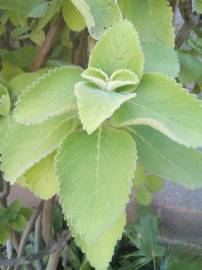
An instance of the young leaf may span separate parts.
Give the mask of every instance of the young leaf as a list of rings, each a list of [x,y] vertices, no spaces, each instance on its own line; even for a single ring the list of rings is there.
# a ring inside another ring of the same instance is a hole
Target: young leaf
[[[26,180],[27,187],[38,197],[45,200],[49,199],[54,195],[56,194],[58,190],[58,186],[56,177],[54,172],[54,168],[55,160],[54,161],[55,156],[55,152],[54,152],[48,156],[32,167],[30,170],[25,173],[24,177]]]
[[[56,169],[56,174],[58,175],[59,187],[62,205],[65,216],[75,234],[88,244],[92,243],[102,235],[107,228],[111,227],[125,209],[132,185],[131,180],[133,176],[136,160],[136,149],[134,140],[127,132],[110,128],[103,128],[91,135],[88,135],[83,131],[76,132],[66,138],[63,143],[57,156]]]
[[[135,194],[137,202],[142,205],[147,206],[149,206],[151,204],[152,200],[152,195],[150,191],[145,187],[141,187],[137,189]]]
[[[145,184],[148,189],[152,192],[158,192],[162,190],[164,185],[164,181],[158,176],[150,175],[146,177],[145,180]]]
[[[137,32],[129,21],[123,20],[113,25],[109,30],[105,32],[92,51],[89,62],[89,66],[102,69],[109,76],[111,76],[113,72],[122,69],[128,69],[134,72],[140,78],[142,74],[143,69],[144,59],[143,53],[141,48]]]
[[[125,69],[121,69],[114,72],[110,77],[110,79],[107,86],[107,90],[110,91],[116,90],[116,89],[124,86],[131,87],[132,89],[138,84],[139,80],[136,74],[133,72],[129,70]]]
[[[25,126],[20,124],[14,123],[11,127],[4,144],[2,151],[2,159],[3,163],[2,168],[4,172],[5,179],[10,182],[13,183],[23,174],[30,168],[50,153],[54,151],[65,137],[74,130],[75,126],[75,119],[69,119],[68,115],[64,114],[63,115],[56,117],[36,126]]]
[[[187,148],[174,142],[167,137],[155,130],[149,127],[141,126],[135,126],[133,129],[134,134],[137,145],[138,154],[139,162],[143,165],[146,170],[152,174],[155,174],[169,180],[191,189],[198,188],[202,188],[202,154],[196,150]]]
[[[77,104],[79,113],[79,117],[83,125],[83,129],[84,129],[90,134],[92,133],[108,118],[125,102],[130,99],[136,96],[136,93],[125,94],[121,94],[113,92],[109,92],[102,90],[98,88],[92,84],[87,82],[78,82],[75,87],[75,92],[77,99]]]
[[[136,89],[137,96],[124,104],[121,107],[113,116],[113,121],[115,125],[122,126],[138,124],[148,125],[160,131],[174,140],[189,147],[196,147],[202,145],[202,109],[199,103],[193,95],[189,95],[181,85],[170,79],[162,74],[154,73],[149,73],[144,75],[140,83]]]
[[[158,72],[166,74],[170,77],[174,78],[177,77],[179,70],[180,70],[178,58],[177,54],[174,48],[170,48],[170,47],[164,44],[160,43],[142,42],[142,47],[144,52],[145,60],[144,71],[147,72]]]
[[[7,117],[0,116],[0,139],[1,137],[0,142],[0,152],[1,154],[4,143],[5,139],[7,136],[8,131],[12,122],[13,122],[10,116],[5,116]]]
[[[174,30],[172,24],[172,20],[173,16],[172,11],[167,0],[119,0],[120,7],[124,18],[126,18],[132,22],[136,28],[139,34],[142,41],[157,42],[161,42],[166,44],[171,47],[174,47]]]
[[[104,270],[108,269],[108,266],[114,252],[114,249],[117,242],[121,238],[124,228],[126,221],[125,213],[123,213],[112,226],[112,227],[105,231],[96,241],[91,244],[88,244],[84,241],[82,239],[76,238],[76,242],[80,247],[83,252],[86,253],[87,258],[91,265],[97,270]]]
[[[51,70],[46,74],[39,78],[30,85],[22,94],[19,98],[14,111],[14,117],[17,122],[27,125],[30,125],[40,123],[50,117],[61,114],[65,112],[70,111],[75,109],[74,84],[81,80],[81,68],[72,66],[65,66],[57,69]]]
[[[109,78],[108,77],[106,73],[105,73],[100,69],[95,68],[91,67],[87,68],[89,69],[84,70],[84,72],[80,75],[85,79],[91,81],[93,83],[103,90],[107,88],[107,82]]]

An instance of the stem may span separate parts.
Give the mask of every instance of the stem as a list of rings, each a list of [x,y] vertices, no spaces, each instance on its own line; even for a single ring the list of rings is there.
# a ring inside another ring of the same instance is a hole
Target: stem
[[[38,53],[32,64],[31,69],[31,71],[35,71],[41,67],[45,64],[48,58],[51,51],[55,44],[58,39],[58,38],[63,30],[64,26],[64,21],[61,15],[59,15],[51,24],[42,47],[39,48]]]
[[[30,233],[39,214],[42,208],[42,201],[35,210],[32,215],[30,219],[27,224],[21,239],[18,250],[17,257],[18,258],[19,258],[23,255],[25,246]],[[14,270],[18,270],[18,264],[14,269]]]

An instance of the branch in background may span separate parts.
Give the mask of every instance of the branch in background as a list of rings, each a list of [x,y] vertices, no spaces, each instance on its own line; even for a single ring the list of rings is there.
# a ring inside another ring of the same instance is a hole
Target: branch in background
[[[32,214],[31,218],[30,219],[27,224],[22,236],[19,246],[17,256],[17,258],[19,258],[23,255],[25,246],[26,246],[27,240],[31,231],[33,228],[36,220],[41,211],[42,207],[42,202],[40,202],[38,206],[34,211]],[[18,265],[15,265],[17,266],[13,269],[16,270],[18,269]]]
[[[4,207],[7,207],[7,197],[10,191],[10,184],[3,179],[3,175],[1,171],[0,173],[0,187],[2,187],[1,191],[0,192],[0,205]]]
[[[64,21],[62,17],[62,16],[59,15],[51,24],[42,47],[39,48],[38,53],[36,57],[33,62],[32,66],[31,67],[31,71],[35,71],[41,67],[45,64],[50,54],[50,53],[56,42],[64,27]]]
[[[46,245],[46,246],[50,246],[54,241],[53,228],[53,217],[54,205],[55,201],[54,197],[51,199],[47,200],[43,202],[42,219],[42,233],[43,239]]]
[[[176,42],[175,40],[176,46],[176,48],[179,48],[182,44],[186,38],[190,33],[194,26],[198,25],[197,24],[194,19],[193,16],[192,4],[192,0],[180,0],[179,5],[179,9],[184,20],[184,23],[179,31],[176,36]]]
[[[41,217],[42,217],[41,213],[40,213],[36,221],[35,226],[35,254],[40,253],[41,247]],[[43,265],[41,260],[39,258],[36,262],[36,269],[39,270],[43,270]]]
[[[70,233],[66,231],[64,231],[60,236],[58,241],[54,242],[51,247],[47,248],[36,254],[23,257],[11,259],[6,259],[0,260],[0,266],[13,266],[18,267],[21,265],[27,265],[37,260],[41,259],[46,256],[48,256],[54,253],[61,251],[67,244],[70,241],[71,237]]]

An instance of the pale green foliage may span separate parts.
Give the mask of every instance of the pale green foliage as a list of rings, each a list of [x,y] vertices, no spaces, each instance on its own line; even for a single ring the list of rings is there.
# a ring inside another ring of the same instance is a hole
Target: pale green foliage
[[[10,108],[10,99],[7,88],[4,86],[0,84],[0,114],[1,116],[5,116],[9,114]]]
[[[40,77],[29,86],[22,94],[19,98],[16,108],[14,112],[14,116],[17,121],[23,124],[30,125],[40,123],[50,117],[61,114],[65,112],[74,110],[75,106],[74,85],[81,79],[80,74],[82,69],[78,67],[65,66],[65,67],[58,68],[51,70],[46,74]]]
[[[172,17],[173,19],[172,11],[167,0],[119,0],[120,7],[124,18],[129,19],[134,25],[138,32],[140,36],[141,41],[157,42],[161,42],[166,44],[171,47],[174,47],[174,30],[172,24]]]
[[[4,142],[4,140],[7,134],[7,132],[9,128],[11,120],[9,116],[6,117],[0,116],[0,139],[1,137],[0,142],[0,153],[1,153]]]
[[[133,177],[136,159],[136,150],[135,143],[129,134],[124,131],[117,130],[112,128],[103,128],[91,135],[87,135],[84,131],[76,132],[71,135],[65,140],[60,149],[57,159],[56,168],[58,177],[60,194],[64,213],[74,233],[89,244],[94,242],[112,225],[123,212],[129,197],[131,186],[131,178]]]
[[[176,51],[172,48],[171,48],[164,44],[160,43],[143,42],[142,45],[143,50],[145,59],[144,71],[147,72],[159,72],[164,73],[173,78],[177,77],[180,68],[179,65],[178,57]]]
[[[164,135],[157,131],[149,127],[137,126],[133,128],[135,140],[137,144],[138,157],[139,161],[149,173],[157,175],[191,189],[202,187],[202,154],[196,150],[187,148],[174,142]]]
[[[107,74],[100,69],[91,67],[88,68],[82,73],[82,77],[90,81],[100,88],[104,90],[110,91],[119,90],[125,89],[122,87],[127,87],[126,90],[128,91],[132,89],[133,90],[139,81],[137,75],[133,72],[129,70],[125,69],[121,69],[114,72],[112,74],[109,78]],[[122,89],[119,89],[117,88],[121,88]]]
[[[122,69],[128,69],[134,72],[140,78],[143,70],[144,58],[137,33],[132,25],[129,21],[125,20],[118,23],[114,24],[114,26],[104,33],[100,40],[96,45],[91,54],[89,62],[89,66],[102,69],[109,76],[111,76],[113,72]],[[128,41],[123,43],[123,37]]]
[[[121,19],[121,14],[117,3],[113,0],[71,0],[72,4],[73,3],[80,13],[76,15],[78,16],[74,18],[72,13],[70,17],[68,20],[68,26],[70,21],[74,23],[70,25],[75,27],[77,18],[80,20],[80,15],[81,14],[83,17],[88,28],[89,32],[95,39],[99,39],[105,30],[112,26],[113,24]]]
[[[190,147],[196,147],[202,144],[202,123],[201,119],[202,109],[199,103],[194,96],[190,95],[181,85],[163,75],[155,73],[149,73],[144,75],[140,83],[136,89],[137,97],[125,103],[114,115],[113,120],[114,124],[121,126],[140,124],[152,126],[168,136],[172,139],[180,143]]]
[[[121,238],[124,228],[126,221],[125,213],[119,217],[115,223],[100,236],[96,241],[91,244],[88,244],[84,241],[78,238],[76,238],[77,243],[85,254],[86,254],[89,261],[92,266],[96,268],[96,270],[106,270],[110,261],[111,261],[111,256],[114,252],[114,248],[116,245],[117,241]]]
[[[55,159],[54,161],[55,156],[55,152],[52,153],[35,165],[23,175],[23,176],[25,183],[24,183],[26,187],[27,187],[38,197],[45,200],[49,199],[54,195],[56,194],[58,190],[58,186],[56,177],[54,171],[54,167]]]
[[[13,183],[23,174],[30,168],[38,162],[56,149],[64,138],[66,136],[75,128],[75,119],[70,119],[69,121],[68,115],[64,114],[64,115],[56,117],[45,122],[41,124],[33,126],[25,126],[20,124],[14,123],[11,125],[10,130],[4,144],[2,151],[2,158],[3,164],[2,168],[4,172],[5,179]]]
[[[85,25],[85,21],[83,17],[79,11],[73,4],[71,0],[64,0],[62,12],[63,12],[63,17],[66,23],[71,30],[76,31],[80,31],[84,29],[86,24]],[[94,22],[93,20],[93,24],[94,26]]]
[[[90,8],[91,13],[93,16],[95,23],[94,27],[91,27],[89,30],[90,34],[96,39],[99,39],[105,30],[109,29],[114,23],[119,21],[120,19],[121,21],[121,14],[118,6],[117,1],[111,0],[85,0],[88,5]]]
[[[83,129],[87,131],[90,134],[96,130],[105,120],[112,116],[112,115],[123,103],[137,95],[135,93],[123,94],[113,92],[109,92],[102,90],[98,88],[92,84],[87,82],[81,82],[77,84],[76,83],[75,92],[77,99],[77,103],[78,107],[79,117],[83,125]]]
[[[153,175],[149,175],[145,172],[143,167],[142,166],[138,166],[138,168],[136,169],[134,181],[134,185],[136,193],[136,199],[139,204],[147,206],[150,205],[150,204],[152,200],[152,193],[154,192],[158,192],[162,190],[164,183],[164,182],[160,177]]]

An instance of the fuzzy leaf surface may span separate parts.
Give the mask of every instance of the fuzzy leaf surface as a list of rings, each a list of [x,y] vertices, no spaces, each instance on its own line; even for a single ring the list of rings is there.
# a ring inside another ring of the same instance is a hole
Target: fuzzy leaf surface
[[[104,128],[90,135],[83,131],[79,131],[72,134],[66,138],[61,146],[57,157],[56,168],[56,173],[58,177],[61,200],[63,211],[67,220],[75,234],[88,244],[92,244],[118,219],[125,209],[126,204],[129,198],[130,191],[132,184],[131,180],[133,176],[136,162],[136,149],[134,140],[127,132],[111,128]]]
[[[68,66],[64,66],[66,67],[57,68],[49,72],[36,80],[32,85],[28,86],[24,93],[20,96],[15,109],[14,113],[14,117],[17,122],[27,125],[30,125],[40,123],[49,118],[56,115],[62,114],[63,112],[70,111],[75,109],[74,84],[81,80],[80,74],[82,69],[78,67]]]
[[[132,22],[140,35],[140,39],[143,41],[155,42],[159,42],[164,43],[171,47],[174,47],[174,30],[172,24],[172,20],[173,16],[172,11],[167,0],[119,0],[120,8],[122,12],[124,18],[126,18]]]
[[[144,52],[145,60],[144,71],[147,72],[158,72],[166,74],[170,77],[173,78],[177,77],[178,73],[180,69],[179,64],[177,53],[174,48],[170,48],[170,47],[164,44],[160,43],[142,42],[142,47]]]
[[[111,76],[113,72],[122,69],[128,69],[134,72],[140,78],[142,74],[144,62],[144,58],[142,50],[140,44],[138,35],[132,24],[128,20],[123,20],[113,25],[109,30],[104,33],[92,51],[89,62],[89,66],[102,69],[108,76]]]
[[[193,189],[202,187],[202,154],[198,151],[194,149],[184,147],[183,145],[180,145],[171,140],[167,137],[159,132],[149,127],[141,126],[135,126],[133,129],[136,143],[137,143],[138,158],[140,163],[142,164],[147,171],[151,173],[177,183],[187,188]]]
[[[173,80],[161,74],[153,73],[146,73],[143,77],[140,83],[136,89],[137,96],[124,104],[121,107],[113,116],[113,121],[115,125],[122,126],[137,124],[148,125],[160,131],[174,140],[189,147],[197,147],[202,145],[202,109],[199,102],[196,100],[195,96],[189,94],[187,90],[182,87],[182,85],[178,84]]]
[[[30,168],[38,162],[56,149],[64,138],[75,128],[75,119],[69,119],[67,115],[65,114],[49,120],[41,124],[33,126],[26,126],[16,123],[12,124],[9,131],[2,150],[2,158],[3,164],[2,168],[4,172],[5,179],[10,182],[13,183],[23,174]]]
[[[114,253],[114,249],[118,240],[120,240],[121,237],[123,232],[126,221],[125,213],[123,213],[112,226],[112,227],[105,231],[96,241],[91,244],[87,244],[86,242],[81,239],[76,239],[76,243],[79,245],[82,250],[86,255],[88,260],[93,267],[97,270],[106,270],[109,265],[109,263],[111,260]]]
[[[55,152],[52,153],[31,168],[30,170],[25,173],[24,177],[26,182],[26,186],[38,197],[41,199],[45,200],[49,199],[53,196],[58,192],[58,186],[56,177],[54,171],[54,166],[55,162],[54,158],[55,156]]]
[[[113,92],[105,91],[98,88],[92,84],[87,82],[81,82],[77,84],[76,83],[75,92],[77,99],[78,110],[79,112],[79,117],[83,125],[83,128],[90,134],[92,133],[108,118],[125,102],[130,99],[136,96],[136,93],[126,94],[121,94]]]

